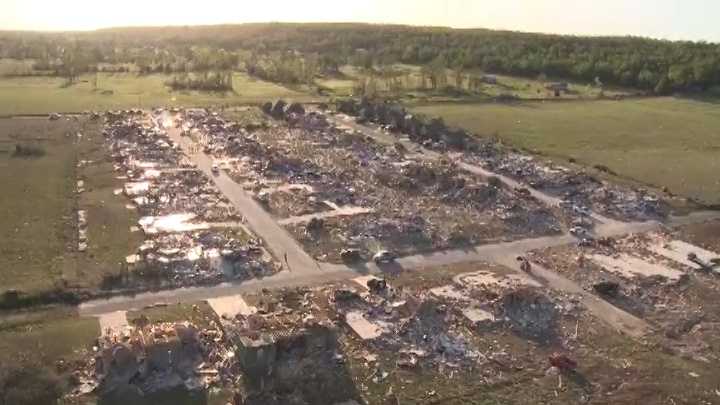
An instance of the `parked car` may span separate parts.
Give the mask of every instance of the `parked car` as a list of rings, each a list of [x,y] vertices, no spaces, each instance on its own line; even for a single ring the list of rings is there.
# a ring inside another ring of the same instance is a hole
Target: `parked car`
[[[386,250],[382,250],[378,252],[373,256],[373,261],[378,264],[384,264],[393,262],[397,257],[398,256],[394,253]]]
[[[357,249],[344,249],[340,252],[340,256],[343,261],[347,263],[352,263],[360,261],[362,258],[360,251]]]
[[[582,227],[576,226],[569,229],[570,234],[580,239],[587,239],[592,240],[592,237],[589,231]]]

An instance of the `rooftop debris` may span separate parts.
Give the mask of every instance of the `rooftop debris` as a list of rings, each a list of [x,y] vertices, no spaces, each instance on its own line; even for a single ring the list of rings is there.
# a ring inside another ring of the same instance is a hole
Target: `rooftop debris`
[[[70,396],[75,397],[93,392],[105,400],[120,400],[134,402],[141,398],[166,393],[178,389],[190,391],[204,390],[210,387],[231,383],[236,367],[234,359],[235,353],[223,344],[224,334],[213,322],[209,328],[200,329],[189,323],[178,324],[164,323],[154,324],[145,319],[117,334],[104,335],[99,338],[85,366],[75,372],[76,387]]]
[[[498,367],[504,371],[514,367],[514,357],[500,348],[482,350],[478,345],[477,334],[504,326],[510,332],[553,335],[561,318],[578,315],[571,298],[556,295],[546,296],[536,288],[500,281],[462,285],[459,278],[455,287],[463,294],[458,298],[439,297],[417,288],[396,288],[383,279],[367,275],[347,284],[307,288],[290,288],[211,300],[211,306],[219,315],[201,327],[189,324],[154,324],[142,315],[121,329],[102,336],[84,368],[76,372],[78,382],[74,396],[93,391],[103,399],[118,395],[126,400],[134,395],[146,397],[172,389],[203,390],[215,387],[233,391],[239,404],[338,403],[353,400],[363,404],[368,384],[387,384],[391,375],[399,370],[448,373]],[[347,367],[350,359],[364,362],[369,369],[362,375],[351,374]],[[566,362],[568,371],[575,368]]]
[[[642,188],[631,189],[610,183],[580,170],[545,163],[534,157],[510,150],[492,140],[475,137],[462,130],[447,127],[442,120],[437,118],[429,119],[411,114],[400,105],[392,103],[377,103],[364,99],[360,100],[348,99],[337,102],[338,111],[356,117],[358,122],[363,123],[369,122],[378,124],[398,136],[408,136],[410,140],[427,148],[440,152],[450,150],[460,151],[463,160],[469,163],[477,164],[497,173],[517,179],[532,187],[563,199],[569,208],[588,209],[621,220],[640,220],[664,218],[670,213],[669,205],[656,194]],[[602,168],[606,173],[608,168]]]
[[[104,131],[116,171],[126,182],[121,192],[132,202],[127,206],[138,211],[140,218],[138,226],[146,236],[146,240],[134,254],[127,257],[127,265],[134,269],[129,280],[120,280],[123,284],[139,285],[160,276],[161,286],[216,283],[228,279],[259,277],[274,272],[279,267],[264,251],[261,245],[242,224],[242,218],[226,198],[215,187],[209,177],[196,169],[167,135],[164,125],[175,125],[175,119],[167,112],[152,116],[137,112],[108,114]],[[189,116],[206,116],[204,112],[191,110]]]
[[[478,244],[488,240],[512,237],[507,235],[541,235],[559,232],[563,226],[553,212],[531,197],[518,198],[514,193],[459,170],[449,159],[431,161],[415,156],[407,156],[392,145],[386,145],[353,131],[333,125],[307,125],[307,119],[291,125],[281,122],[266,127],[243,126],[210,114],[193,114],[179,119],[187,130],[196,133],[202,149],[217,161],[226,163],[224,169],[235,181],[245,186],[318,260],[339,262],[342,249],[358,249],[365,261],[382,249],[402,255],[423,251]],[[263,109],[280,121],[299,115],[327,123],[324,112],[294,107],[279,102],[267,104]],[[324,220],[320,228],[315,218]]]
[[[661,343],[666,350],[705,362],[718,356],[709,347],[706,339],[716,333],[715,326],[720,320],[708,307],[707,298],[720,293],[714,274],[703,269],[680,252],[680,246],[699,253],[705,250],[676,239],[676,235],[665,232],[650,233],[594,242],[585,246],[551,248],[529,254],[531,260],[556,271],[569,278],[587,290],[593,292],[614,305],[641,318],[664,332],[666,340]]]

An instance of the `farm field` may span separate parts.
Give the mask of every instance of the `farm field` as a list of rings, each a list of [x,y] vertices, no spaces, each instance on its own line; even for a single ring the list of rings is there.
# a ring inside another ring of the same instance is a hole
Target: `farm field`
[[[16,119],[0,119],[0,177],[4,185],[0,205],[3,215],[3,226],[0,230],[0,265],[4,270],[0,275],[0,282],[6,290],[12,289],[30,297],[57,291],[98,287],[108,275],[118,273],[125,256],[140,243],[139,235],[130,233],[129,226],[138,220],[113,195],[113,191],[118,185],[112,166],[104,152],[103,140],[96,123],[81,119],[67,119],[52,121],[42,118],[34,119],[20,118]],[[85,210],[89,218],[87,231],[89,239],[87,250],[84,254],[78,254],[77,209]],[[42,151],[38,156],[19,156],[15,153],[16,145],[33,146]],[[84,192],[78,196],[76,192],[78,178],[84,181]]]
[[[13,288],[27,292],[51,289],[61,280],[65,261],[70,259],[65,253],[72,245],[75,172],[75,151],[72,137],[82,130],[82,126],[74,121],[51,122],[46,119],[1,119],[0,124],[0,168],[0,176],[3,186],[3,192],[0,198],[0,209],[3,213],[3,225],[0,229],[0,244],[2,250],[0,265],[4,270],[0,275],[0,284],[7,288]],[[14,156],[16,144],[35,146],[45,151],[44,156],[28,157]]]
[[[519,103],[510,104],[474,103],[440,103],[419,105],[414,108],[416,112],[444,118],[448,124],[466,128],[482,136],[495,136],[516,147],[564,161],[571,158],[587,166],[604,165],[620,176],[658,187],[668,187],[671,192],[710,204],[720,204],[720,179],[717,174],[720,163],[720,111],[714,102],[665,97],[618,101]]]
[[[65,79],[56,77],[0,77],[0,115],[37,114],[45,114],[53,112],[78,112],[96,110],[101,111],[117,109],[144,108],[155,106],[177,106],[194,107],[259,103],[270,99],[283,98],[299,101],[313,100],[312,96],[291,90],[275,84],[251,78],[241,73],[235,73],[233,79],[234,93],[225,94],[192,92],[172,92],[163,84],[169,77],[162,75],[147,75],[98,73],[96,89],[93,83],[95,75],[83,75],[76,84],[68,87],[63,86]]]
[[[397,96],[410,99],[414,98],[436,100],[485,100],[500,97],[512,97],[524,100],[555,99],[554,92],[545,87],[555,81],[551,79],[529,78],[501,75],[489,75],[477,69],[462,71],[461,91],[430,90],[425,87],[429,85],[428,77],[424,86],[420,66],[397,64],[386,68],[389,76],[394,76],[401,87],[400,92],[391,90],[391,81],[378,72],[372,77],[379,94]],[[316,84],[325,91],[335,96],[342,97],[352,95],[354,90],[362,81],[370,79],[370,74],[360,68],[349,66],[342,66],[339,77],[325,77],[316,79]],[[608,98],[627,96],[633,92],[629,90],[613,87],[600,88],[590,83],[569,82],[561,80],[569,85],[568,91],[562,93],[560,98],[565,100],[596,99],[602,94]],[[484,82],[478,89],[470,89],[470,80],[488,76],[496,82]],[[456,72],[448,69],[445,76],[446,85],[457,86]]]

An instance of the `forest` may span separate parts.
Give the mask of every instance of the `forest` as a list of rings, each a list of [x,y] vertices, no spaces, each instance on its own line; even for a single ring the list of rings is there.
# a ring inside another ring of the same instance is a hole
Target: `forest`
[[[240,68],[265,79],[286,83],[306,83],[314,73],[333,73],[341,64],[376,68],[401,63],[421,66],[428,70],[447,68],[459,73],[478,69],[483,72],[529,77],[545,76],[551,78],[625,86],[659,94],[674,92],[701,92],[720,85],[720,45],[712,43],[668,41],[634,37],[582,37],[473,29],[357,24],[301,24],[268,23],[187,27],[114,28],[88,32],[41,33],[33,32],[0,32],[0,58],[34,61],[32,74],[38,73],[63,75],[71,80],[80,73],[131,64],[141,73],[172,72],[224,71]]]

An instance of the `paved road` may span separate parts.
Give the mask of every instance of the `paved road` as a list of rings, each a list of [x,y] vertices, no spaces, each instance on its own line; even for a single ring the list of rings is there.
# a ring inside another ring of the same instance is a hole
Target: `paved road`
[[[574,241],[572,236],[561,236],[536,238],[471,247],[460,249],[409,256],[398,259],[395,263],[379,267],[374,263],[360,264],[351,268],[339,265],[321,272],[305,273],[285,271],[262,279],[253,279],[241,282],[231,282],[209,287],[191,287],[165,291],[143,293],[131,296],[124,296],[88,301],[79,305],[80,315],[91,316],[122,310],[135,310],[159,303],[173,304],[178,303],[197,302],[210,298],[219,297],[274,288],[320,285],[333,282],[353,279],[362,274],[378,274],[388,270],[399,269],[411,271],[420,271],[427,267],[481,261],[496,261],[506,257],[514,258],[518,255],[524,254],[532,250],[568,244]]]
[[[359,275],[351,271],[341,270],[339,271],[330,271],[316,272],[312,274],[304,273],[282,272],[269,277],[258,279],[252,279],[242,282],[230,282],[208,287],[190,287],[163,291],[142,293],[134,295],[119,296],[111,298],[88,301],[78,306],[80,316],[99,316],[108,312],[137,310],[154,305],[169,305],[181,303],[190,303],[203,301],[209,299],[260,291],[265,288],[272,289],[322,285],[338,281],[349,280]]]
[[[579,285],[555,272],[533,263],[530,276],[543,284],[555,290],[577,295],[585,307],[599,319],[620,332],[632,337],[637,338],[644,336],[651,331],[650,325],[643,320],[616,307],[604,300],[582,289]],[[497,262],[520,273],[525,274],[520,268],[520,263],[510,257],[506,256],[497,260]]]
[[[239,185],[223,172],[217,175],[212,173],[213,159],[202,152],[190,153],[193,142],[190,138],[181,136],[181,129],[172,127],[168,132],[169,137],[174,141],[179,144],[190,160],[197,165],[198,169],[202,171],[212,179],[217,187],[246,219],[248,227],[259,237],[264,241],[267,248],[278,261],[282,262],[286,270],[300,274],[314,274],[321,270],[323,265],[317,262],[305,252],[298,242],[267,213],[260,204],[256,201]],[[284,262],[287,256],[287,263]]]
[[[209,287],[191,287],[165,291],[144,293],[131,296],[120,296],[112,298],[87,301],[79,306],[80,315],[95,316],[109,312],[124,310],[136,310],[159,303],[169,304],[195,302],[220,297],[261,290],[265,288],[271,289],[287,287],[314,286],[356,278],[360,274],[380,274],[390,270],[421,271],[437,266],[476,262],[480,261],[501,263],[507,260],[512,264],[518,255],[523,255],[534,250],[571,244],[577,241],[570,235],[561,235],[526,239],[508,242],[481,245],[468,248],[421,254],[399,258],[395,263],[379,267],[374,263],[361,264],[350,268],[346,266],[323,264],[323,271],[301,273],[285,271],[262,279],[253,279],[242,282],[231,282]],[[568,285],[574,285],[576,289],[581,289],[575,283],[555,273],[555,277],[547,277],[549,287],[566,290]]]

